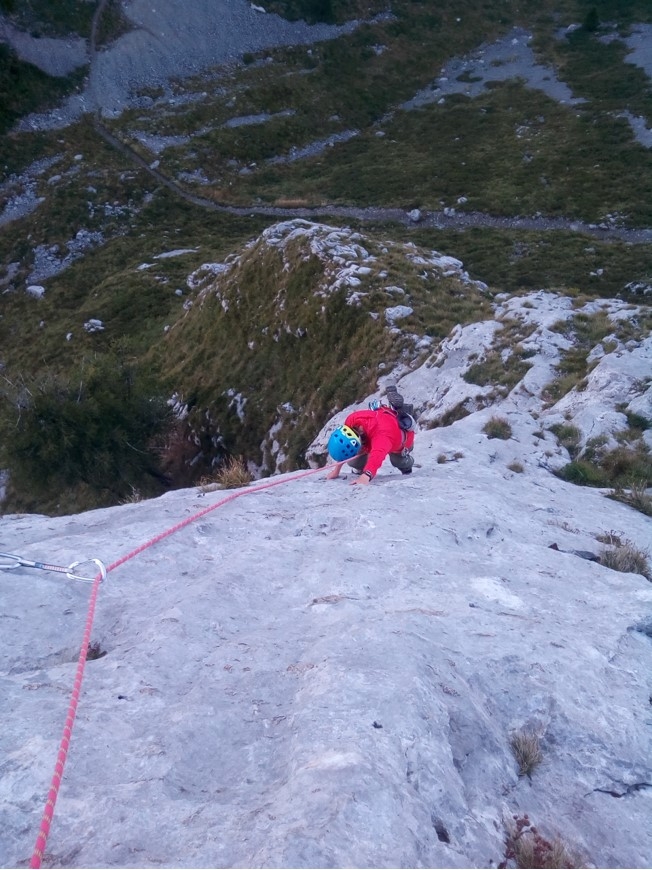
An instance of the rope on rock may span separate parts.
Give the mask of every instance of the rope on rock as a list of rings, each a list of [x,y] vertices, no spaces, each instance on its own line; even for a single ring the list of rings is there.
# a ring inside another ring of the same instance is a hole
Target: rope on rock
[[[84,633],[72,692],[54,771],[43,814],[40,829],[29,866],[33,868],[39,868],[43,859],[69,747],[77,708],[88,651],[99,588],[104,574],[101,570],[94,579]],[[318,467],[280,480],[273,480],[255,487],[235,491],[218,501],[154,537],[107,567],[106,571],[111,572],[150,547],[184,528],[193,522],[222,506],[240,497],[257,493],[289,482],[293,482],[324,470]]]

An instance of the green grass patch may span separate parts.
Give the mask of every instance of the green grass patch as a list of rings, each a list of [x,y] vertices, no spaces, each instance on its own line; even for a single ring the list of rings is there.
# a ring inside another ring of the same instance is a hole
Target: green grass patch
[[[232,178],[233,193],[245,201],[256,195],[272,202],[281,195],[301,193],[311,201],[352,202],[370,206],[382,201],[391,206],[436,209],[443,203],[457,206],[459,197],[467,197],[463,210],[486,211],[496,215],[541,214],[600,222],[609,213],[619,213],[627,224],[652,225],[652,156],[649,150],[635,143],[627,121],[614,117],[595,117],[589,110],[571,109],[517,83],[503,83],[474,100],[459,95],[417,110],[397,112],[392,119],[309,159],[286,164],[257,167],[251,176]],[[367,126],[372,118],[356,117],[356,127]]]
[[[547,402],[554,404],[573,389],[582,390],[586,385],[586,378],[592,367],[587,361],[590,351],[607,336],[618,331],[618,325],[613,323],[605,312],[590,314],[579,312],[567,321],[560,321],[556,330],[573,339],[574,345],[560,354],[560,359],[556,366],[558,376],[543,389],[542,395]]]
[[[482,386],[493,384],[503,395],[507,395],[522,379],[531,365],[527,360],[532,355],[531,351],[525,349],[520,342],[530,336],[534,330],[532,325],[525,327],[521,320],[507,319],[501,322],[501,328],[495,334],[492,349],[477,362],[472,364],[462,377],[467,382]]]
[[[557,437],[559,444],[565,448],[571,457],[577,456],[581,439],[581,431],[576,427],[569,424],[555,424],[548,429]]]
[[[557,472],[557,476],[564,480],[578,485],[604,488],[610,485],[608,475],[601,469],[590,461],[580,459],[569,462]]]
[[[203,291],[183,320],[173,328],[157,352],[159,370],[168,372],[169,382],[192,407],[191,418],[196,430],[209,424],[220,431],[220,442],[230,451],[258,463],[271,461],[259,447],[268,431],[281,424],[275,436],[284,447],[289,467],[302,464],[304,451],[327,417],[375,388],[378,359],[391,366],[404,352],[414,355],[412,335],[447,335],[461,313],[465,321],[479,317],[488,305],[475,288],[433,273],[425,280],[423,262],[410,259],[421,251],[368,235],[353,237],[368,253],[369,272],[355,289],[359,302],[346,301],[351,288],[331,289],[333,263],[326,267],[301,238],[288,244],[284,253],[261,242],[249,249],[225,276]],[[401,332],[391,332],[384,316],[384,309],[408,302],[414,313],[400,322]],[[405,291],[397,295],[397,285]]]
[[[482,431],[486,434],[489,439],[497,438],[503,440],[508,440],[512,435],[512,427],[506,419],[496,416],[492,416],[484,426]]]

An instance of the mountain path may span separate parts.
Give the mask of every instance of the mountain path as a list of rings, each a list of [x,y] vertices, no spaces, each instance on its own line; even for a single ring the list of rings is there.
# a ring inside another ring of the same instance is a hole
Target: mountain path
[[[323,205],[294,208],[254,205],[238,206],[221,203],[188,192],[158,169],[153,167],[133,148],[113,134],[102,122],[98,114],[94,120],[95,130],[105,141],[151,175],[157,181],[188,202],[211,211],[242,215],[263,215],[286,220],[298,218],[311,219],[322,217],[343,217],[365,222],[391,222],[410,227],[429,227],[439,229],[464,229],[478,227],[532,231],[570,231],[592,236],[604,240],[619,240],[636,244],[642,244],[652,242],[652,229],[644,228],[637,229],[604,224],[597,225],[571,219],[539,216],[497,216],[479,212],[435,211],[420,210],[418,219],[411,218],[410,212],[400,208]]]

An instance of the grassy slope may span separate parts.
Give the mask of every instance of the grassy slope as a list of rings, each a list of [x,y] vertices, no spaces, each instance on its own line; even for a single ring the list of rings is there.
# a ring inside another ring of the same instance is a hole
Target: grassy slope
[[[323,293],[333,279],[324,280],[324,266],[303,240],[296,241],[285,257],[262,242],[247,250],[226,278],[218,280],[171,331],[162,348],[165,369],[176,386],[185,386],[184,395],[194,408],[193,420],[198,429],[207,408],[228,449],[239,449],[257,463],[266,462],[260,451],[261,436],[281,420],[283,425],[276,437],[281,445],[286,438],[289,468],[301,462],[310,435],[327,416],[375,389],[379,360],[389,364],[405,355],[414,356],[414,341],[386,329],[382,311],[397,304],[409,304],[414,313],[400,323],[405,334],[443,339],[455,324],[490,314],[488,300],[472,285],[463,285],[453,278],[444,278],[406,256],[418,250],[365,234],[360,242],[371,257],[365,263],[371,271],[356,289],[364,295],[359,306],[347,303],[346,288]],[[230,398],[235,392],[247,400],[241,420]],[[397,297],[385,288],[400,286],[406,295]],[[294,411],[281,412],[284,404],[292,405]]]

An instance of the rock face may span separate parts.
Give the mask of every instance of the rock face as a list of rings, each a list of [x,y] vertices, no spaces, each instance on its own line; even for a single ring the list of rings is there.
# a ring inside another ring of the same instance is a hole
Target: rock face
[[[5,516],[3,546],[28,558],[61,564],[97,556],[111,568],[100,591],[91,637],[98,658],[86,663],[82,695],[44,863],[56,867],[490,867],[505,861],[505,822],[526,814],[547,839],[557,836],[589,866],[648,867],[652,860],[649,675],[652,671],[652,585],[643,575],[617,572],[590,558],[618,537],[643,550],[651,543],[651,519],[595,489],[574,487],[549,472],[569,456],[545,428],[543,388],[564,336],[553,327],[572,306],[553,294],[534,294],[528,299],[498,302],[510,318],[456,330],[422,366],[399,377],[399,390],[421,410],[414,475],[404,478],[387,464],[369,488],[351,487],[349,475],[327,482],[319,470],[274,477],[231,495],[184,490],[153,500],[70,517]],[[37,835],[74,680],[91,588],[56,574],[25,569],[3,572],[0,645],[3,699],[0,864],[15,867],[28,861]],[[505,395],[462,378],[474,361],[505,352],[504,331],[510,321],[529,322],[537,351],[526,374]],[[593,373],[613,355],[627,372],[617,398],[596,390],[596,377],[566,410],[584,420],[591,403],[647,401],[639,373],[650,347],[642,337],[629,348],[611,343]],[[510,745],[518,734],[538,737],[542,761],[522,777]],[[482,429],[493,414],[507,418],[513,431],[510,439],[489,438]],[[462,401],[467,414],[449,425],[428,429]],[[317,453],[330,427],[312,445]]]

